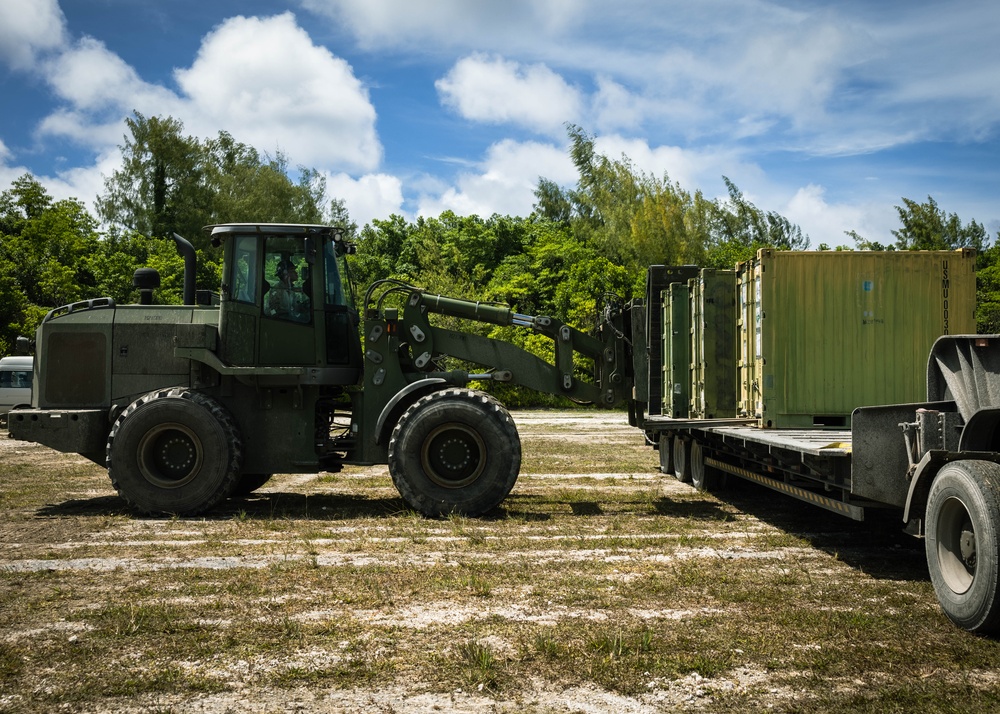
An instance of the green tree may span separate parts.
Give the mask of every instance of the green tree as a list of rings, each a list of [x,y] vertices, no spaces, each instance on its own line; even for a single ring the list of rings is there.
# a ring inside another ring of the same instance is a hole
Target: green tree
[[[122,147],[123,165],[105,179],[104,192],[97,199],[98,215],[109,228],[110,247],[121,237],[130,246],[133,234],[159,240],[177,232],[195,245],[198,255],[197,287],[216,290],[221,275],[220,252],[211,245],[202,227],[216,223],[255,222],[321,223],[324,219],[326,181],[317,170],[299,166],[297,182],[290,179],[287,159],[279,152],[272,158],[222,132],[215,138],[202,142],[183,133],[183,124],[172,118],[146,117],[137,112],[126,121],[129,132]],[[330,202],[330,215],[350,224],[342,203]],[[104,275],[122,260],[107,253]],[[160,289],[165,301],[177,300],[170,287]],[[158,247],[151,252],[139,251],[144,261],[162,253]]]
[[[991,247],[980,253],[977,259],[977,302],[976,315],[978,332],[984,334],[1000,334],[1000,234],[998,234],[998,241]]]
[[[760,248],[776,248],[780,250],[800,250],[808,247],[809,241],[798,226],[793,224],[785,217],[774,211],[766,212],[752,204],[731,180],[723,176],[728,192],[728,201],[716,201],[708,211],[708,219],[711,225],[707,259],[707,264],[712,267],[731,268],[735,263],[750,260]]]
[[[123,165],[104,180],[105,191],[97,200],[98,216],[116,232],[134,231],[147,236],[163,238],[177,232],[198,244],[202,226],[210,222],[212,200],[205,174],[205,154],[197,139],[182,135],[182,123],[172,118],[146,117],[137,112],[125,121],[130,132],[121,148]]]
[[[569,225],[577,242],[592,246],[612,264],[623,267],[631,277],[636,291],[642,285],[647,266],[653,264],[695,264],[710,267],[731,268],[737,262],[751,258],[759,248],[800,249],[808,246],[808,239],[799,228],[777,212],[768,212],[754,206],[729,178],[723,177],[728,190],[728,199],[708,201],[700,191],[688,191],[665,175],[658,177],[637,170],[627,157],[612,159],[597,152],[594,139],[577,126],[569,126],[570,155],[579,173],[577,187],[565,191],[547,179],[540,179],[536,192],[535,212],[538,216]]]
[[[287,159],[279,152],[273,158],[237,141],[225,131],[205,142],[183,134],[183,125],[173,118],[145,117],[137,112],[126,121],[130,133],[121,148],[124,164],[105,179],[104,192],[97,200],[98,215],[117,234],[133,231],[150,237],[165,238],[177,232],[202,249],[207,250],[208,245],[202,229],[205,225],[227,222],[279,222],[318,223],[322,221],[326,189],[325,178],[314,169],[299,166],[297,183],[290,178]]]
[[[326,190],[325,180],[317,170],[300,167],[298,183],[290,181],[287,159],[280,151],[273,157],[262,155],[254,148],[238,142],[227,132],[220,132],[219,136],[204,143],[203,154],[205,182],[211,199],[205,219],[214,222],[281,222],[320,223],[323,219],[321,208]]]
[[[902,225],[900,229],[891,231],[896,240],[896,247],[901,250],[950,250],[969,247],[982,253],[988,237],[984,226],[973,220],[964,225],[956,213],[946,214],[931,196],[923,204],[906,198],[902,199],[904,205],[895,207]]]
[[[18,334],[31,335],[43,315],[52,308],[95,296],[96,282],[90,259],[98,247],[97,223],[81,203],[75,200],[54,201],[35,177],[26,174],[13,181],[11,188],[0,193],[0,302],[0,346],[7,352]]]

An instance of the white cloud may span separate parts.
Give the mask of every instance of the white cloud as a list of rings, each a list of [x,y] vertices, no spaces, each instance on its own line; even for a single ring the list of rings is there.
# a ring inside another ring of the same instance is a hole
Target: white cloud
[[[164,88],[151,85],[141,80],[135,70],[98,40],[86,36],[73,47],[65,51],[48,63],[46,70],[49,84],[59,97],[78,110],[97,111],[110,107],[115,108],[142,100],[145,95],[153,94],[155,100],[161,101],[170,99],[172,95]]]
[[[563,77],[587,75],[599,84],[579,124],[604,131],[634,129],[657,141],[722,141],[764,139],[773,147],[818,155],[866,153],[946,134],[978,142],[996,129],[1000,112],[1000,60],[995,37],[995,2],[985,0],[890,7],[880,3],[781,3],[774,0],[628,0],[619,3],[585,0],[539,3],[532,0],[366,0],[298,0],[302,6],[325,17],[365,49],[439,58],[474,52],[498,53],[525,66],[541,64]]]
[[[366,91],[347,62],[314,43],[289,12],[272,18],[230,18],[206,37],[192,67],[175,72],[177,80],[190,105],[191,125],[206,135],[224,127],[240,140],[263,150],[279,149],[295,162],[313,166],[367,170],[377,167],[381,159],[381,146],[375,131],[375,112]]]
[[[596,151],[612,160],[618,160],[626,156],[636,169],[659,178],[667,174],[670,181],[678,184],[685,190],[692,191],[699,189],[709,191],[711,187],[723,187],[721,176],[759,177],[760,168],[746,162],[737,149],[729,147],[711,147],[703,149],[688,149],[678,146],[667,145],[651,146],[646,139],[629,138],[614,134],[596,136],[594,142]]]
[[[494,214],[527,216],[531,212],[535,199],[534,192],[541,176],[563,185],[576,182],[576,170],[564,148],[536,142],[520,142],[504,140],[490,147],[486,157],[478,167],[479,172],[465,172],[459,175],[454,185],[440,193],[421,196],[417,211],[419,215],[436,216],[448,209],[460,215],[479,215],[485,217]]]
[[[231,18],[205,37],[197,57],[189,68],[174,70],[181,93],[144,81],[132,67],[95,38],[84,38],[43,64],[48,84],[63,103],[38,124],[39,136],[66,138],[101,154],[120,143],[126,130],[121,120],[135,110],[148,116],[170,116],[181,121],[188,132],[207,139],[222,130],[266,153],[282,152],[292,163],[330,170],[370,170],[380,165],[382,149],[375,130],[375,110],[349,64],[313,42],[290,13],[270,18]]]
[[[40,139],[64,139],[92,151],[96,159],[89,165],[68,167],[51,176],[36,175],[56,199],[76,197],[92,202],[103,190],[103,178],[122,165],[119,148],[127,131],[122,119],[134,110],[149,116],[171,116],[183,122],[185,132],[207,139],[222,130],[266,153],[283,152],[292,166],[305,165],[327,172],[369,170],[379,166],[382,149],[375,130],[375,110],[349,64],[313,42],[290,13],[268,18],[232,18],[222,23],[204,38],[198,55],[189,68],[174,70],[180,92],[143,80],[136,70],[97,39],[86,37],[51,53],[38,65],[59,103],[34,129]],[[346,199],[353,219],[363,222],[398,210],[403,202],[400,180],[383,174],[367,174],[356,180],[338,173],[330,179],[334,194]],[[13,179],[31,170],[14,164],[14,154],[0,141],[0,178]],[[0,51],[9,32],[0,27]],[[0,0],[0,15],[10,7],[8,0]],[[64,43],[65,33],[53,32]],[[59,20],[58,6],[52,5]]]
[[[497,57],[475,54],[458,61],[444,78],[438,80],[435,84],[443,103],[468,119],[490,123],[513,123],[544,133],[562,133],[564,123],[577,121],[580,113],[581,97],[579,90],[569,85],[561,76],[542,64],[524,65]]]
[[[638,128],[649,110],[648,102],[640,95],[632,92],[609,76],[600,76],[597,80],[597,90],[591,98],[591,116],[598,131],[609,131]]]
[[[373,0],[299,0],[303,7],[348,28],[365,48],[401,47],[426,53],[443,48],[487,47],[497,50],[530,45],[540,34],[551,35],[561,33],[581,23],[587,2],[579,0],[501,0]]]
[[[14,69],[21,70],[30,69],[34,63],[38,54],[61,47],[65,41],[65,20],[57,0],[3,0],[0,4],[0,59],[4,60]]]
[[[352,221],[361,227],[369,223],[374,219],[386,219],[392,214],[402,214],[403,201],[402,182],[396,177],[385,174],[368,174],[356,179],[344,173],[327,176],[327,191],[331,197],[343,200]]]
[[[853,239],[846,235],[845,231],[855,231],[867,239],[885,244],[894,242],[890,232],[898,227],[898,218],[890,203],[878,201],[859,204],[831,204],[826,201],[826,191],[823,187],[811,184],[798,189],[781,212],[790,221],[800,226],[804,233],[809,235],[811,249],[817,249],[823,242],[833,249],[839,246],[856,247]]]
[[[733,100],[753,114],[769,116],[777,115],[790,117],[795,125],[822,117],[828,109],[827,105],[834,88],[840,79],[840,70],[853,45],[849,31],[830,21],[815,22],[814,16],[778,29],[750,37],[737,62],[727,68],[727,76],[718,78],[718,82],[726,86]]]

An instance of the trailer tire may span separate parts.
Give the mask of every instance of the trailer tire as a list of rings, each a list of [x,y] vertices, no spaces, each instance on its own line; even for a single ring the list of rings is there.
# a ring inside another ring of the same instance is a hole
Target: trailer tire
[[[447,389],[424,396],[406,410],[392,431],[388,447],[388,466],[393,481],[407,505],[428,517],[438,517],[450,514],[479,516],[498,506],[511,491],[519,473],[521,457],[520,439],[514,422],[506,408],[488,394],[468,389]]]
[[[242,441],[237,426],[228,411],[215,400],[201,393],[182,388],[172,388],[151,392],[134,401],[117,418],[109,434],[106,452],[108,472],[113,486],[131,507],[144,514],[196,515],[212,508],[231,493],[239,477],[243,454]]]
[[[271,479],[272,474],[246,473],[240,475],[229,497],[240,497],[249,495],[266,484]]]
[[[689,483],[691,479],[689,444],[678,435],[674,437],[672,450],[673,468],[674,475],[677,480],[684,483]]]
[[[718,488],[720,481],[720,475],[717,470],[705,464],[704,447],[699,441],[693,441],[690,446],[690,465],[691,483],[698,491],[710,492]]]
[[[672,452],[672,439],[669,433],[661,433],[659,437],[659,448],[660,470],[662,474],[666,474],[673,475],[674,467]]]
[[[946,615],[959,626],[970,631],[986,634],[1000,633],[1000,598],[998,594],[998,556],[1000,548],[1000,466],[994,462],[966,460],[951,462],[942,468],[931,485],[925,517],[926,528],[925,549],[930,577],[940,604]]]

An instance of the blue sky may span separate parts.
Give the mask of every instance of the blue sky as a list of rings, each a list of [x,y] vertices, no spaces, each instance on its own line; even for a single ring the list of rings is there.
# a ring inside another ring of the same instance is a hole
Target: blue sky
[[[723,175],[730,177],[758,207],[783,213],[819,243],[848,244],[847,229],[889,243],[902,197],[923,201],[930,194],[945,211],[984,223],[994,237],[1000,229],[1000,10],[996,2],[687,0],[247,0],[0,0],[0,188],[29,171],[57,198],[73,196],[91,204],[102,188],[102,178],[119,166],[125,119],[132,111],[178,118],[187,133],[207,139],[226,129],[238,140],[326,174],[330,196],[342,198],[358,224],[392,214],[436,216],[448,208],[458,213],[528,215],[540,175],[570,187],[577,177],[567,152],[567,121],[595,136],[599,150],[712,197],[724,195]]]

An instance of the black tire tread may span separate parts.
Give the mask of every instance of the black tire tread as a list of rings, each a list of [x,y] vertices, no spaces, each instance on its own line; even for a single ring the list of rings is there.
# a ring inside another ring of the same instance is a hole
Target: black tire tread
[[[964,460],[948,463],[937,475],[931,485],[925,517],[927,534],[925,545],[929,574],[940,604],[946,615],[959,626],[972,632],[989,635],[1000,635],[1000,532],[1000,464],[979,460]],[[977,529],[978,557],[987,565],[981,574],[978,567],[972,584],[967,592],[973,595],[969,599],[964,593],[956,595],[944,580],[937,554],[937,524],[932,522],[939,506],[952,497],[959,497],[974,520],[978,517],[983,527]],[[981,509],[983,513],[971,513]]]
[[[151,515],[166,512],[189,516],[201,514],[209,510],[230,495],[238,480],[243,458],[243,447],[235,421],[228,411],[214,399],[202,393],[181,386],[152,391],[138,398],[122,411],[115,421],[109,433],[106,449],[106,464],[113,487],[132,509],[144,515]],[[217,421],[228,438],[231,446],[230,460],[225,478],[216,492],[196,506],[175,511],[147,507],[132,498],[123,486],[114,463],[114,442],[126,420],[140,408],[152,402],[167,399],[185,399],[204,408]]]
[[[509,493],[517,479],[520,467],[520,439],[514,421],[507,409],[490,394],[471,389],[450,388],[433,392],[418,399],[405,410],[391,432],[388,446],[390,473],[398,491],[408,506],[428,517],[438,517],[453,514],[471,517],[481,516],[496,507]],[[497,497],[469,506],[460,506],[442,501],[431,494],[422,491],[393,466],[401,458],[399,452],[404,434],[413,420],[428,407],[450,401],[473,404],[500,429],[504,442],[513,449],[513,457],[502,477]]]

